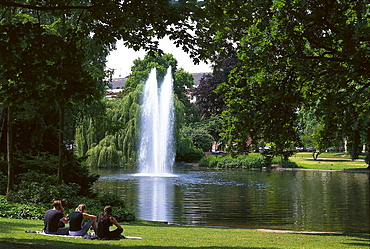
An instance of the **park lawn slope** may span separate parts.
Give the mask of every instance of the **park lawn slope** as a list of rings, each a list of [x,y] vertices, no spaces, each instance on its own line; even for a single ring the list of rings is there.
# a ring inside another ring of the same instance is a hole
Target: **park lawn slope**
[[[367,166],[365,162],[363,161],[338,160],[330,159],[319,159],[315,160],[308,158],[298,158],[291,157],[289,160],[292,162],[296,163],[299,168],[311,169],[320,170],[341,170],[339,171],[346,170],[366,170]]]
[[[39,230],[43,227],[43,222],[38,220],[30,220],[10,219],[0,218],[0,242],[1,248],[61,248],[65,249],[72,248],[85,248],[94,249],[103,248],[107,249],[112,248],[220,248],[369,248],[370,244],[370,234],[364,234],[317,233],[311,232],[264,231],[238,228],[228,228],[166,225],[162,223],[146,222],[139,222],[127,224],[123,224],[124,231],[124,235],[142,237],[142,240],[130,239],[106,241],[102,240],[88,240],[80,238],[74,238],[54,236],[48,236],[29,233],[25,233],[25,230]]]

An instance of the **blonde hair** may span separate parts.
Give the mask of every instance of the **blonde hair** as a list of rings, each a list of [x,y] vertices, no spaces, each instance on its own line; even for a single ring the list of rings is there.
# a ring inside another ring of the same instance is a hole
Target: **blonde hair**
[[[82,212],[86,211],[87,208],[85,204],[81,204],[74,210],[77,212]]]

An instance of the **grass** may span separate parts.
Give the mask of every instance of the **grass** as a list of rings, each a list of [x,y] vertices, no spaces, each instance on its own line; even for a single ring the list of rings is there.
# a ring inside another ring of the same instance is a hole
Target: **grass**
[[[350,155],[342,153],[336,152],[331,153],[329,152],[324,152],[319,155],[318,159],[328,158],[343,159],[349,159],[351,158]],[[312,158],[312,152],[298,152],[292,157],[305,157]],[[359,157],[360,159],[364,159],[365,157],[365,155],[360,155]]]
[[[308,152],[301,152],[291,157],[289,160],[297,164],[301,168],[309,169],[326,170],[358,170],[367,168],[367,164],[363,160],[359,161],[351,161],[349,156],[341,153],[322,153],[317,160],[313,160],[312,153]]]
[[[138,236],[144,238],[141,240],[129,239],[114,241],[88,240],[80,238],[71,238],[65,237],[40,235],[23,232],[26,230],[41,230],[43,222],[35,220],[25,220],[0,218],[0,242],[1,248],[61,248],[65,249],[72,248],[85,248],[94,249],[103,248],[107,249],[122,248],[193,248],[369,248],[370,244],[370,234],[345,234],[302,232],[296,232],[284,233],[280,231],[268,232],[237,228],[219,228],[215,227],[183,226],[167,225],[162,223],[146,222],[139,222],[127,224],[123,224],[124,231],[124,235],[129,236]]]

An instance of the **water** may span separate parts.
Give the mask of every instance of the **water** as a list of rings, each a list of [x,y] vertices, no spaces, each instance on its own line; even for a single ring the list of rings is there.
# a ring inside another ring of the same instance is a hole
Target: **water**
[[[122,197],[126,202],[128,209],[134,212],[139,219],[162,221],[176,224],[191,225],[223,226],[253,228],[267,228],[274,229],[353,232],[369,232],[369,215],[370,211],[369,192],[369,174],[347,174],[339,172],[295,171],[270,172],[225,170],[221,171],[209,171],[175,170],[176,177],[137,177],[133,173],[120,170],[100,170],[92,171],[101,175],[101,179],[94,185],[94,189],[99,193],[109,192]]]
[[[141,175],[148,175],[167,176],[171,174],[175,156],[173,142],[174,113],[173,94],[173,82],[171,72],[170,66],[162,83],[159,88],[156,76],[156,70],[154,67],[151,71],[145,85],[142,102],[142,108],[140,120],[139,154],[139,171]]]

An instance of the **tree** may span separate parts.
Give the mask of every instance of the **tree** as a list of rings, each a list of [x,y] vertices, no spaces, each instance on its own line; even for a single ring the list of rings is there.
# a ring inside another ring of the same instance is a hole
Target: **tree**
[[[217,115],[228,109],[225,102],[224,103],[223,95],[216,92],[217,87],[222,83],[227,82],[229,73],[237,64],[238,60],[232,58],[222,59],[222,67],[215,69],[212,75],[205,75],[201,78],[200,83],[193,91],[196,98],[195,104],[199,107],[201,114],[203,118],[208,118],[213,115]]]
[[[361,134],[368,134],[368,126],[362,126],[369,115],[369,104],[365,99],[369,98],[369,85],[370,66],[368,54],[369,50],[370,33],[368,12],[369,7],[366,1],[355,1],[351,0],[339,1],[335,0],[320,2],[298,1],[238,1],[206,2],[204,8],[213,14],[198,19],[198,46],[203,48],[199,53],[201,57],[217,60],[235,54],[242,61],[242,65],[235,68],[229,75],[229,81],[222,86],[220,90],[224,93],[229,109],[225,114],[227,130],[224,135],[230,144],[237,142],[237,148],[240,152],[249,148],[245,145],[248,137],[261,138],[277,144],[280,151],[299,143],[297,132],[294,127],[298,111],[302,106],[313,107],[317,110],[315,115],[320,116],[326,127],[339,130],[354,143],[354,148],[358,147],[359,138],[366,140]]]
[[[197,9],[196,4],[181,1],[175,5],[163,0],[150,2],[136,1],[124,2],[116,0],[90,1],[73,1],[63,2],[51,0],[43,1],[0,1],[0,8],[1,42],[2,54],[0,60],[1,76],[0,74],[1,85],[0,94],[3,98],[2,106],[9,108],[20,107],[24,103],[31,101],[38,104],[38,108],[43,109],[50,103],[58,107],[59,117],[59,144],[60,166],[58,172],[58,182],[62,179],[63,135],[65,110],[80,101],[96,101],[104,89],[103,78],[107,75],[104,71],[105,57],[110,49],[113,49],[117,39],[123,39],[126,45],[138,49],[155,50],[158,46],[158,42],[154,38],[160,38],[168,34],[186,49],[192,45],[191,34],[186,30],[194,25],[187,22],[189,14]],[[10,120],[7,124],[12,125],[14,121]],[[146,13],[158,13],[155,15]],[[11,120],[14,117],[8,115]],[[12,110],[7,113],[12,114]]]

